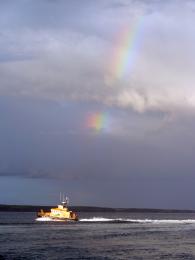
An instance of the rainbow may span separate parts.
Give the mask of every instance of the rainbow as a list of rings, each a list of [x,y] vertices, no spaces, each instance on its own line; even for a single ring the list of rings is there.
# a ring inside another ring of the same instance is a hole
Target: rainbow
[[[104,130],[108,128],[108,117],[106,113],[95,112],[97,113],[93,113],[88,116],[86,124],[87,128],[94,130],[100,132],[98,131]]]
[[[131,71],[132,67],[135,62],[135,59],[137,55],[140,45],[143,26],[142,27],[143,21],[143,16],[140,16],[134,23],[131,27],[126,25],[126,26],[122,28],[122,29],[117,37],[117,39],[114,50],[112,54],[110,70],[112,79],[118,80],[122,78],[126,75],[128,76]]]

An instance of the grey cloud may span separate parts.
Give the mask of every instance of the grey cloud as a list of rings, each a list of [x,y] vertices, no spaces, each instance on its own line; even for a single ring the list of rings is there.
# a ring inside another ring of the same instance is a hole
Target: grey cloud
[[[104,1],[95,2],[87,1],[82,2],[76,1],[71,2],[57,1],[41,1],[36,4],[32,1],[20,1],[16,3],[7,1],[2,3],[1,30],[0,44],[1,48],[0,56],[2,61],[0,65],[0,74],[1,78],[0,93],[4,95],[13,95],[30,96],[62,100],[94,101],[110,106],[131,107],[138,111],[155,110],[165,111],[194,109],[195,102],[194,83],[194,57],[195,35],[193,29],[195,21],[193,11],[193,1],[172,1],[166,2],[152,1],[148,2],[144,1],[108,1],[105,5]],[[140,48],[134,50],[137,54],[137,58],[128,77],[117,80],[114,75],[110,72],[112,51],[114,44],[114,35],[120,32],[122,24],[132,24],[135,18],[143,15],[141,42]]]
[[[0,112],[1,116],[0,131],[0,186],[4,197],[10,196],[10,203],[28,193],[28,187],[33,198],[35,189],[38,202],[42,193],[46,194],[44,200],[48,202],[48,197],[53,187],[57,193],[65,188],[77,202],[95,203],[111,205],[117,203],[126,206],[171,206],[193,205],[193,200],[186,195],[189,188],[193,196],[194,173],[194,133],[195,129],[194,118],[195,93],[194,88],[195,43],[194,24],[194,1],[139,1],[133,0],[103,1],[42,1],[23,0],[15,1],[1,1],[0,6]],[[122,28],[126,26],[139,25],[134,21],[141,21],[140,33],[134,49],[135,58],[130,71],[118,79],[111,69],[113,62],[115,50]],[[86,116],[97,112],[104,115],[109,122],[108,127],[99,132],[86,127]],[[13,192],[7,195],[8,187]],[[169,198],[174,198],[172,205]],[[179,191],[183,189],[185,196]],[[115,191],[120,190],[119,194]]]

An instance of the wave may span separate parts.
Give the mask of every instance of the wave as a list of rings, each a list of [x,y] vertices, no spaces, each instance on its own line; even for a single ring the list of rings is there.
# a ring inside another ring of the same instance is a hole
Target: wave
[[[79,220],[79,221],[84,222],[102,222],[121,223],[119,222],[123,223],[127,222],[132,223],[141,223],[162,224],[195,224],[195,219],[159,219],[138,219],[120,218],[108,218],[98,217],[95,217],[91,218],[84,218]]]

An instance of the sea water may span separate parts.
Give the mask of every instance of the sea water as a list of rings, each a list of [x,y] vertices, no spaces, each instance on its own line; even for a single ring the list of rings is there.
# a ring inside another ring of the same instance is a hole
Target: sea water
[[[144,259],[148,260],[157,259],[195,259],[195,214],[167,214],[163,213],[159,214],[145,213],[106,213],[102,212],[90,213],[79,213],[80,221],[73,223],[41,221],[36,221],[36,213],[19,212],[0,212],[0,260],[7,259],[54,259],[96,259]]]

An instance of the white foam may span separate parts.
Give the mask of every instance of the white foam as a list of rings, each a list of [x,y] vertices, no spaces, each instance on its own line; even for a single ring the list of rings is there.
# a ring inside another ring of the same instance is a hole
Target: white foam
[[[120,218],[111,218],[97,217],[93,217],[91,218],[87,218],[79,219],[80,222],[124,222],[137,223],[141,223],[161,224],[195,224],[195,219],[156,219],[138,219]],[[53,219],[49,217],[40,217],[35,219],[37,220],[35,221],[48,222],[61,222],[65,220],[56,219]]]
[[[99,217],[92,217],[94,218],[83,219],[79,219],[79,221],[90,222],[101,222],[114,221],[119,219],[114,219]]]
[[[85,222],[123,222],[140,223],[145,223],[162,224],[195,224],[195,219],[184,219],[180,220],[176,219],[138,219],[120,218],[108,218],[98,217],[95,217],[91,218],[87,218],[81,219],[78,221]]]
[[[64,220],[57,219],[53,219],[49,217],[39,217],[34,220],[38,221],[42,221],[44,222],[51,221],[49,222],[54,221],[62,221]]]

